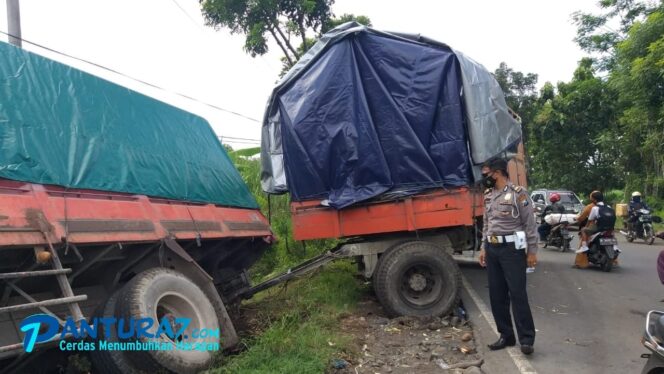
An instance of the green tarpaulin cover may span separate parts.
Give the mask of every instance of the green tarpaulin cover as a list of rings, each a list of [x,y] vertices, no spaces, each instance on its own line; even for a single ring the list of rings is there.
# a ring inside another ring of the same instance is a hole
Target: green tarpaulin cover
[[[208,123],[202,118],[126,88],[57,62],[0,42],[0,178],[75,188],[123,192],[166,198],[257,209],[257,204]]]

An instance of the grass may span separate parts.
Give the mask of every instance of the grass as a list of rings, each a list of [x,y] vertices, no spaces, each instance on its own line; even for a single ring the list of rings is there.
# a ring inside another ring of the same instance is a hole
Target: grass
[[[209,370],[209,374],[244,373],[324,373],[333,358],[348,357],[352,349],[350,339],[338,330],[340,315],[353,311],[358,300],[367,289],[363,282],[355,277],[356,269],[349,261],[338,261],[316,274],[289,283],[286,288],[279,287],[265,291],[243,305],[244,309],[254,316],[254,321],[259,321],[259,328],[265,328],[259,335],[243,339],[242,343],[248,348],[239,355],[223,357],[217,363],[217,368]]]
[[[260,153],[260,147],[256,147],[252,148],[249,148],[233,151],[228,155],[231,157],[241,156],[248,157],[253,156]]]

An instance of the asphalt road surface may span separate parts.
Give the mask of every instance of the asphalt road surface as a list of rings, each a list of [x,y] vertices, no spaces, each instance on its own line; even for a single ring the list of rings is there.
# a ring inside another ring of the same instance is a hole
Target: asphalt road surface
[[[511,353],[505,350],[492,352],[485,349],[485,364],[482,368],[488,373],[523,373],[527,372],[548,373],[640,373],[646,360],[639,356],[647,351],[639,341],[644,328],[646,312],[653,309],[664,310],[664,287],[657,277],[656,260],[659,253],[664,247],[664,241],[658,239],[650,246],[642,242],[628,243],[618,234],[622,253],[619,258],[620,264],[609,273],[593,268],[583,270],[571,268],[575,254],[540,248],[536,271],[528,276],[528,293],[537,331],[535,353],[525,361],[518,349],[512,349]],[[485,307],[485,313],[491,319],[486,271],[479,266],[461,264],[462,273],[471,289],[465,292],[463,300],[466,304],[473,299],[470,295],[478,296],[485,305],[480,306],[475,302],[466,305],[470,317],[473,321],[482,345],[492,342],[498,337],[480,313],[481,307]],[[571,247],[576,248],[578,244],[576,237]]]

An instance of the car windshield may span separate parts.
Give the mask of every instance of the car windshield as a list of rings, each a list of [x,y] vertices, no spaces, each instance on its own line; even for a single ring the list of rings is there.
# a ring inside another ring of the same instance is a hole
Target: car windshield
[[[570,193],[559,193],[559,194],[561,198],[561,203],[566,204],[579,204],[580,202],[576,196]]]

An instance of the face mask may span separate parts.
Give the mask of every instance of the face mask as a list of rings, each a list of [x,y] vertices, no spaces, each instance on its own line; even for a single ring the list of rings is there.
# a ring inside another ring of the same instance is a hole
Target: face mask
[[[496,179],[491,176],[487,175],[483,175],[483,177],[481,183],[487,188],[492,188],[495,186],[496,180]]]

